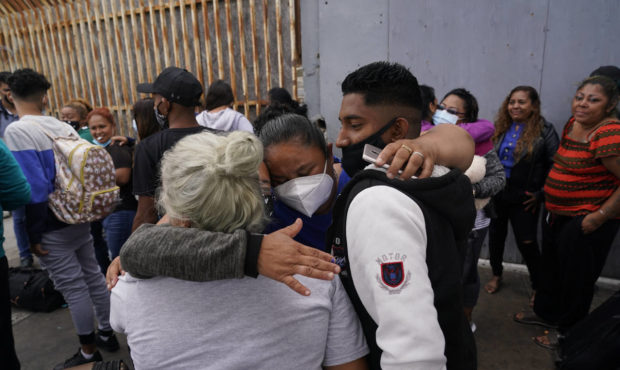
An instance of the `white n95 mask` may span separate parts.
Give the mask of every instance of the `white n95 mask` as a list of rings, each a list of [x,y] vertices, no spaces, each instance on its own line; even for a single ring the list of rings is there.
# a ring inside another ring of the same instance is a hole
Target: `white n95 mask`
[[[459,117],[458,116],[448,112],[446,109],[441,110],[437,109],[432,118],[433,122],[434,125],[443,124],[443,123],[456,124],[459,119]]]
[[[282,202],[288,206],[309,217],[311,217],[317,209],[327,201],[330,197],[333,185],[333,178],[326,173],[327,160],[326,162],[324,172],[320,174],[295,178],[275,187],[274,190],[277,196]]]

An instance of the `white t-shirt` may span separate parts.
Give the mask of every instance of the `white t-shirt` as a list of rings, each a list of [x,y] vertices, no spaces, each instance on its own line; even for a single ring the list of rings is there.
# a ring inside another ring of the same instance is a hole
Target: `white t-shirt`
[[[253,133],[253,126],[247,118],[242,113],[227,107],[226,109],[212,113],[205,110],[196,116],[196,120],[201,126],[224,131],[247,131]]]
[[[283,284],[265,277],[236,279],[207,282],[193,282],[163,277],[144,280],[135,279],[126,273],[111,292],[111,324],[115,331],[126,333],[135,369],[314,369],[346,363],[365,356],[368,352],[359,321],[339,279],[324,281],[297,276],[295,277],[313,291],[309,297],[299,295]]]

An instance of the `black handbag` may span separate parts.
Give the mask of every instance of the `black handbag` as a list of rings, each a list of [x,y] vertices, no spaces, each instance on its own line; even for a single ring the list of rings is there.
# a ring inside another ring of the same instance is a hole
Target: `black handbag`
[[[10,299],[13,305],[19,308],[40,312],[51,312],[65,304],[64,298],[61,293],[54,289],[54,285],[47,272],[38,268],[24,267],[17,267],[13,268],[9,268],[9,281]]]

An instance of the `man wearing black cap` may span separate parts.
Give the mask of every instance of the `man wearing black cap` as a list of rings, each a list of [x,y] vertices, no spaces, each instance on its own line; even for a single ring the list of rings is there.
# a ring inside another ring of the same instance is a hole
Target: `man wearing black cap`
[[[142,93],[151,93],[154,100],[154,108],[158,123],[163,127],[168,126],[168,128],[148,137],[139,143],[136,149],[134,162],[133,187],[134,194],[138,196],[138,208],[133,225],[133,231],[144,223],[156,223],[158,218],[154,205],[154,197],[155,191],[159,184],[158,174],[160,161],[164,153],[183,137],[210,129],[200,126],[195,119],[194,107],[198,102],[203,91],[201,83],[187,70],[175,67],[168,67],[162,71],[153,83],[143,83],[138,85],[137,90]]]

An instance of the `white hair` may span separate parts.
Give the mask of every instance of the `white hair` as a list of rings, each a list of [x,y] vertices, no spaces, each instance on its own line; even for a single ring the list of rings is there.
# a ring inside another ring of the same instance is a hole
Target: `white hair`
[[[252,133],[236,131],[226,136],[220,136],[207,132],[191,135],[182,139],[171,149],[164,154],[161,164],[161,179],[162,187],[159,194],[159,205],[171,219],[188,220],[196,227],[213,231],[230,232],[236,229],[245,229],[251,231],[261,231],[266,219],[264,213],[264,203],[260,190],[258,176],[258,168],[263,158],[263,148],[261,142]]]

